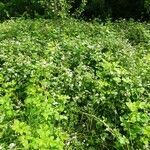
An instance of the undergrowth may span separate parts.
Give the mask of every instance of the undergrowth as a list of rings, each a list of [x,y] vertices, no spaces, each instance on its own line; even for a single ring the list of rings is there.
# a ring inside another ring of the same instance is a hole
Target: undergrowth
[[[150,32],[150,24],[131,21],[119,21],[114,23],[108,22],[104,24],[94,23],[89,23],[72,19],[60,20],[28,20],[19,19],[6,21],[0,24],[0,139],[0,149],[4,150],[13,149],[39,149],[44,150],[49,149],[88,150],[111,149],[128,150],[143,149],[147,150],[150,148],[149,144],[150,140],[150,116],[149,112],[150,108]]]

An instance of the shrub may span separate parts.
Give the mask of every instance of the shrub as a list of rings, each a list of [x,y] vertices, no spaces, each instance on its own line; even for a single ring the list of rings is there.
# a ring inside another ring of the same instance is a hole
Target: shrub
[[[150,57],[149,53],[150,47],[150,37],[149,24],[130,21],[122,21],[114,23],[108,22],[104,24],[93,23],[89,23],[72,19],[60,20],[26,20],[18,19],[7,21],[1,23],[0,30],[0,48],[1,52],[0,57],[0,111],[1,117],[0,122],[1,138],[0,143],[1,149],[10,149],[14,148],[19,149],[82,149],[149,149],[149,118],[149,96],[150,90],[149,86],[150,70]]]
[[[104,19],[111,18],[114,20],[121,18],[127,18],[127,19],[131,18],[138,19],[142,19],[149,20],[149,7],[150,1],[148,0],[136,0],[138,1],[132,0],[87,0],[83,11],[81,16],[87,19],[96,18]],[[79,2],[81,5],[83,1],[81,0],[77,0],[72,4],[73,8],[80,7]]]
[[[3,14],[2,13],[2,17],[8,17],[6,18],[22,16],[29,17],[33,18],[41,16],[47,18],[53,18],[57,16],[57,17],[59,16],[63,17],[67,15],[69,7],[69,3],[65,0],[50,0],[52,1],[44,0],[14,0],[10,1],[6,0],[2,0],[0,7],[1,7],[1,6],[1,5],[5,7],[5,9],[2,9],[0,8]]]
[[[6,0],[1,0],[0,5],[0,15],[1,19],[2,19],[21,16],[33,18],[40,17],[46,18],[63,17],[69,16],[69,15],[77,17],[81,17],[85,19],[89,19],[98,18],[105,20],[109,18],[117,19],[122,18],[132,18],[136,19],[149,20],[149,12],[150,4],[149,0],[137,0],[135,3],[135,0],[10,0],[12,1]]]

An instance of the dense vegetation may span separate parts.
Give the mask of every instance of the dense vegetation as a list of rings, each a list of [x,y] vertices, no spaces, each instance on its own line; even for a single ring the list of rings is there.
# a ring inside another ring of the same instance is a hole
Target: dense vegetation
[[[150,0],[10,0],[1,0],[0,3],[0,17],[1,19],[14,17],[19,16],[31,17],[32,18],[37,17],[52,18],[57,16],[61,16],[72,15],[76,17],[81,17],[87,19],[95,18],[96,17],[101,19],[114,18],[112,19],[125,18],[131,18],[143,20],[149,20],[150,18]]]
[[[0,150],[87,150],[150,150],[150,26],[149,22],[150,16],[150,0],[46,0],[1,0],[0,3],[0,105]]]
[[[128,150],[150,150],[150,116],[149,112],[150,106],[150,24],[131,21],[118,21],[114,23],[108,22],[99,24],[95,22],[89,23],[72,19],[65,19],[49,20],[39,19],[29,20],[18,19],[6,21],[0,24],[0,139],[0,149],[4,150],[13,149],[58,150],[66,149],[69,150],[103,150],[107,149]]]

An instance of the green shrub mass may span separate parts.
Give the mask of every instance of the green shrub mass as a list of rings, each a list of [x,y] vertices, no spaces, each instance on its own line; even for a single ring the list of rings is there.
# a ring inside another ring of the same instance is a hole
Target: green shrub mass
[[[19,19],[6,21],[0,24],[0,139],[0,149],[3,150],[27,150],[101,150],[114,149],[121,150],[150,150],[150,58],[150,24],[131,21],[120,21],[113,23],[109,22],[99,24],[98,22],[89,23],[72,19],[61,20],[28,20]]]

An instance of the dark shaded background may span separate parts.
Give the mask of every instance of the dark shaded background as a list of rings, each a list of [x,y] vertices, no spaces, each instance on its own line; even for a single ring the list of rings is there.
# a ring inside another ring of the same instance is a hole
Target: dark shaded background
[[[86,6],[85,4],[84,9],[78,18],[79,17],[86,19],[100,18],[101,19],[111,18],[114,20],[121,18],[130,18],[142,20],[149,20],[150,18],[150,11],[149,13],[150,7],[149,0],[92,0],[88,0]],[[54,0],[51,1],[47,0],[43,0],[42,4],[40,0],[1,0],[0,3],[0,18],[1,20],[6,18],[22,16],[33,18],[38,17],[36,16],[47,18],[52,18],[54,15],[51,7],[49,7]],[[68,3],[71,4],[70,13],[70,15],[73,15],[78,9],[81,6],[82,0],[68,0]],[[55,0],[56,3],[59,3],[59,0],[57,1]],[[146,1],[148,5],[145,6]]]

